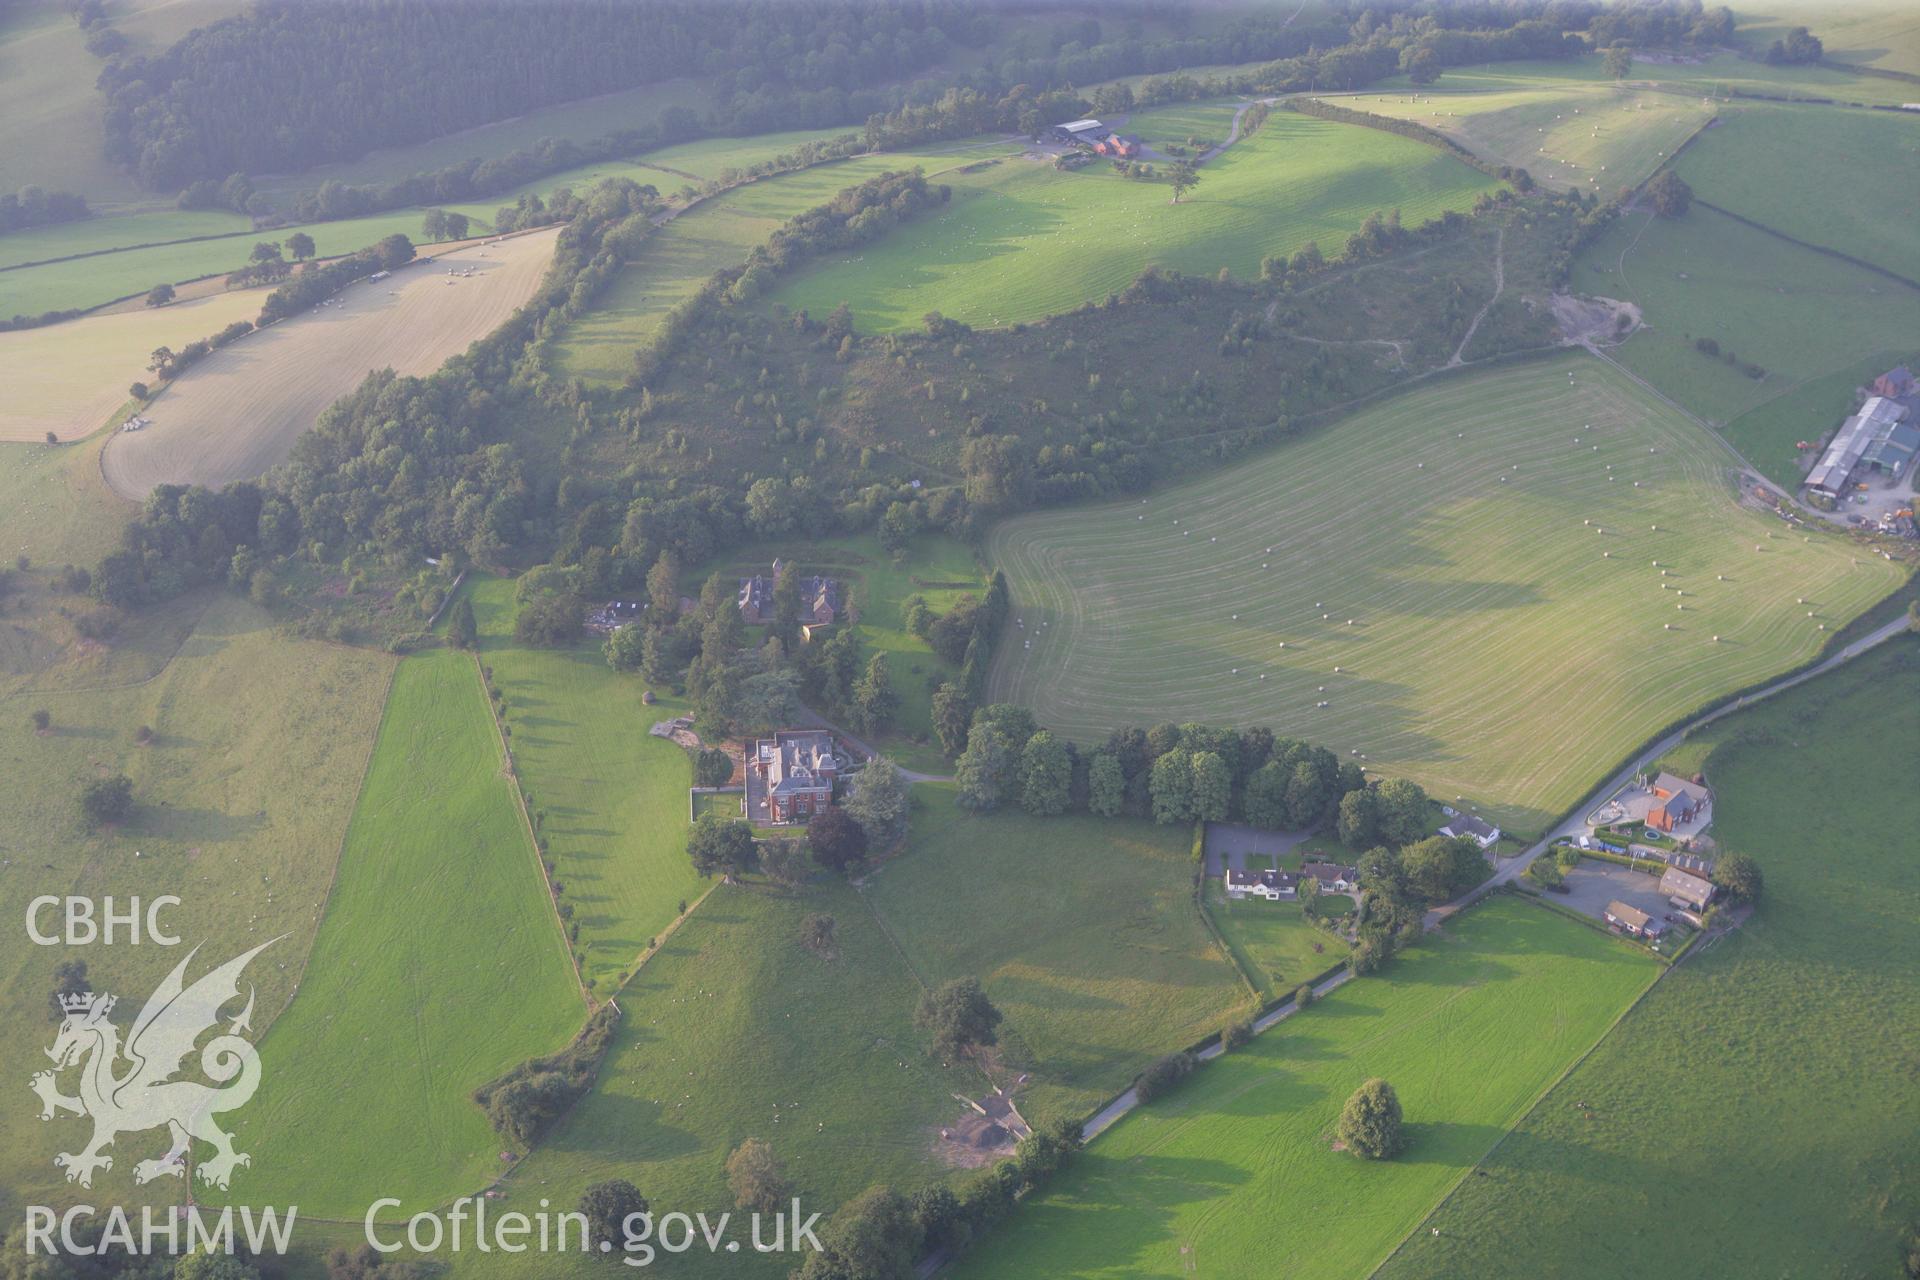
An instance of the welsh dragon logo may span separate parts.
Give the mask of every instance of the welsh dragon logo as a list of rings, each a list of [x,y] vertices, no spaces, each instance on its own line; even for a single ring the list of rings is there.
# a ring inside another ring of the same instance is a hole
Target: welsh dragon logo
[[[176,1079],[204,1032],[218,1026],[221,1008],[238,997],[241,971],[276,938],[233,959],[187,986],[183,980],[197,947],[164,980],[142,1008],[122,1044],[119,1030],[109,1018],[117,998],[97,991],[61,997],[64,1018],[53,1046],[46,1051],[55,1068],[34,1075],[30,1085],[43,1102],[43,1121],[63,1112],[93,1118],[94,1134],[82,1152],[56,1154],[53,1164],[66,1170],[66,1180],[90,1188],[95,1170],[111,1170],[113,1158],[103,1153],[120,1135],[166,1126],[172,1143],[163,1157],[139,1161],[134,1168],[136,1182],[145,1183],[163,1175],[182,1177],[193,1139],[213,1145],[216,1154],[198,1165],[197,1175],[210,1185],[226,1190],[234,1168],[251,1163],[215,1121],[217,1115],[243,1106],[256,1092],[262,1070],[256,1048],[239,1033],[250,1030],[255,993],[249,988],[246,1006],[224,1033],[215,1035],[200,1050],[200,1068],[215,1085]],[[78,1097],[60,1093],[57,1074],[77,1065],[81,1070]]]

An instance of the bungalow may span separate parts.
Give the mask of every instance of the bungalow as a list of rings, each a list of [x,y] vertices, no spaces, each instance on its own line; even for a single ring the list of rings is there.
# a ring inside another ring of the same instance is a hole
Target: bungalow
[[[1500,829],[1473,816],[1456,812],[1445,826],[1440,827],[1438,834],[1448,837],[1472,839],[1483,850],[1487,849],[1500,839]]]
[[[1677,825],[1692,823],[1705,813],[1710,804],[1710,793],[1703,785],[1682,779],[1670,773],[1662,772],[1655,779],[1650,789],[1656,803],[1647,811],[1646,824],[1658,830],[1671,833]]]
[[[1314,878],[1323,889],[1343,893],[1355,892],[1360,888],[1360,875],[1356,867],[1320,862],[1310,862],[1303,865],[1299,878]]]
[[[1297,877],[1291,873],[1272,869],[1258,871],[1229,869],[1226,878],[1228,897],[1237,899],[1252,895],[1275,901],[1297,897]]]
[[[747,763],[751,789],[764,791],[769,819],[774,825],[802,821],[829,808],[838,768],[830,734],[822,730],[781,730],[771,739],[758,740]]]
[[[1710,904],[1716,894],[1716,886],[1709,880],[1685,870],[1670,866],[1663,875],[1660,885],[1661,892],[1667,894],[1672,904],[1685,910],[1700,911]]]
[[[842,608],[842,595],[840,583],[823,575],[798,578],[799,621],[811,636],[812,629],[831,625],[839,620]],[[774,588],[785,566],[777,559],[770,574],[741,579],[738,601],[743,621],[750,625],[764,625],[774,620]]]
[[[1667,927],[1663,921],[1654,918],[1648,913],[1613,899],[1602,914],[1605,921],[1611,927],[1632,937],[1656,940],[1665,934]]]

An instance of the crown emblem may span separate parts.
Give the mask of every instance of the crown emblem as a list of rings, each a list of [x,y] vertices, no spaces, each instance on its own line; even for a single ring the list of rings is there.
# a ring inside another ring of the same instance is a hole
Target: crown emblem
[[[89,991],[63,994],[58,998],[63,1011],[70,1014],[85,1013],[91,1010],[97,1001],[101,1004],[101,1013],[109,1012],[114,1002],[113,997]]]

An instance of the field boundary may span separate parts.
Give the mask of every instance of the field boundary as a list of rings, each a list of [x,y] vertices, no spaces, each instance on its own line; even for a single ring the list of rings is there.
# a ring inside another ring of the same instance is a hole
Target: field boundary
[[[1556,1089],[1602,1045],[1607,1041],[1619,1026],[1674,969],[1671,963],[1660,968],[1652,979],[1633,1000],[1614,1018],[1594,1041],[1539,1091],[1525,1108],[1471,1167],[1462,1171],[1433,1204],[1419,1222],[1367,1274],[1367,1280],[1373,1280],[1417,1235],[1419,1227],[1425,1225],[1473,1173],[1484,1166],[1516,1130],[1530,1118]]]
[[[1739,223],[1799,247],[1836,259],[1894,281],[1920,292],[1920,282],[1881,266],[1838,250],[1806,241],[1707,201],[1696,194],[1694,203]]]
[[[598,1007],[584,980],[578,958],[567,932],[567,923],[559,914],[559,904],[533,822],[527,807],[521,780],[502,716],[490,693],[488,680],[477,650],[469,653],[472,668],[496,731],[496,741],[501,751],[506,780],[513,795],[529,848],[546,891],[547,900],[559,941],[574,973],[578,990],[584,1004],[590,1015]]]

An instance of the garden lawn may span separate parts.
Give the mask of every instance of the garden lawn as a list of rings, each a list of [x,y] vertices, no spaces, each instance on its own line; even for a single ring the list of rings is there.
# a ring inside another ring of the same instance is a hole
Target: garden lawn
[[[1920,128],[1910,114],[1759,103],[1723,111],[1719,125],[1701,136],[1679,161],[1678,170],[1699,198],[1803,241],[1836,250],[1914,280],[1920,280],[1920,222],[1912,207],[1916,168],[1920,170]],[[1783,170],[1792,173],[1791,181],[1781,181]]]
[[[1018,516],[991,531],[988,559],[1008,575],[1018,627],[996,655],[991,696],[1031,706],[1040,722],[1087,744],[1118,726],[1168,720],[1260,724],[1322,744],[1380,774],[1410,776],[1442,800],[1465,795],[1510,831],[1539,831],[1655,731],[1714,699],[1811,660],[1835,631],[1901,584],[1907,572],[1828,533],[1795,534],[1735,501],[1728,454],[1701,430],[1616,370],[1586,356],[1569,356],[1461,377],[1394,397],[1216,474],[1122,503]]]
[[[1502,897],[1476,909],[1396,960],[1379,976],[1350,983],[1237,1051],[1203,1067],[1169,1094],[1121,1121],[955,1268],[958,1278],[1256,1276],[1341,1280],[1367,1275],[1581,1053],[1592,1045],[1658,974],[1657,964],[1614,938],[1515,900]],[[1410,1148],[1395,1160],[1372,1163],[1332,1149],[1331,1137],[1342,1103],[1359,1084],[1377,1075],[1393,1084],[1405,1110]]]
[[[1920,347],[1920,291],[1831,257],[1790,243],[1697,205],[1681,219],[1664,219],[1647,212],[1624,215],[1578,258],[1571,283],[1575,291],[1623,299],[1640,305],[1647,325],[1614,353],[1622,362],[1689,409],[1715,423],[1726,422],[1809,379],[1851,368],[1866,356],[1882,350]],[[1702,337],[1767,371],[1759,381],[1694,347]]]
[[[0,1047],[0,1069],[23,1085],[54,1038],[47,1000],[56,963],[84,959],[94,988],[116,995],[129,1021],[168,971],[198,945],[193,978],[270,938],[282,938],[252,963],[244,979],[258,991],[252,1027],[263,1032],[286,1005],[314,939],[381,713],[394,660],[378,653],[285,636],[273,616],[223,593],[144,614],[114,644],[134,651],[100,656],[93,687],[56,692],[39,671],[24,678],[30,689],[0,691],[0,906],[11,925],[0,936],[0,1008],[15,1030]],[[149,901],[170,893],[181,900],[160,917],[183,946],[35,947],[22,927],[31,898],[65,894]],[[78,1150],[88,1130],[80,1118],[41,1123],[36,1107],[16,1105],[0,1112],[0,1210],[17,1215],[25,1204],[69,1204],[76,1193],[52,1162],[55,1152]],[[95,1179],[94,1204],[180,1201],[186,1188],[168,1178],[136,1190],[132,1166],[165,1151],[164,1132],[122,1135],[112,1171]],[[117,773],[133,780],[135,810],[120,827],[88,832],[80,822],[76,797],[85,780]],[[167,637],[163,657],[140,652],[134,632],[150,629]],[[22,593],[17,586],[9,601],[6,633],[20,624]],[[28,720],[36,708],[51,713],[52,730],[38,736]],[[247,1194],[264,1161],[237,1175],[235,1194]],[[334,1079],[387,1087],[384,1080],[362,1079],[337,1063]],[[403,1012],[391,991],[378,994],[391,1012]],[[147,746],[134,737],[143,724],[155,730]],[[12,513],[0,494],[0,523]]]
[[[1201,183],[1175,206],[1165,182],[1126,179],[1104,161],[1063,173],[1044,160],[1022,157],[970,174],[948,175],[954,190],[951,205],[851,254],[817,262],[774,291],[773,299],[821,315],[846,301],[862,331],[890,331],[917,325],[930,310],[982,328],[1035,320],[1123,290],[1148,265],[1208,276],[1224,269],[1242,280],[1257,277],[1263,257],[1288,255],[1314,239],[1331,256],[1371,213],[1398,209],[1409,227],[1470,206],[1477,195],[1500,184],[1425,143],[1277,109],[1260,129],[1201,167]]]
[[[1021,1095],[1022,1112],[1036,1125],[1059,1117],[1085,1118],[1155,1058],[1204,1039],[1229,1016],[1247,1012],[1246,991],[1207,931],[1193,902],[1192,828],[1076,815],[1037,819],[1015,809],[978,817],[957,808],[949,784],[915,787],[915,812],[906,855],[872,876],[864,895],[923,981],[931,986],[958,977],[975,976],[1007,1018],[1001,1032],[1008,1067],[1034,1073]]]
[[[736,1211],[723,1170],[727,1154],[749,1137],[767,1141],[784,1164],[806,1213],[829,1211],[871,1184],[885,1181],[908,1191],[947,1173],[933,1153],[939,1128],[963,1114],[954,1093],[980,1094],[986,1083],[972,1067],[941,1068],[910,1021],[921,989],[851,888],[824,880],[802,894],[784,895],[755,884],[719,887],[648,959],[618,1000],[625,1015],[595,1087],[506,1182],[510,1205],[530,1209],[537,1195],[570,1210],[587,1184],[618,1176],[636,1183],[658,1214]],[[703,1247],[669,1260],[675,1276],[782,1278],[796,1261],[791,1255],[758,1255],[744,1244],[738,1254],[709,1255]],[[837,951],[823,958],[797,942],[801,919],[817,910],[836,919]],[[603,1258],[543,1257],[538,1274],[605,1277],[611,1268]],[[523,1277],[527,1260],[468,1254],[459,1275]],[[735,1212],[737,1238],[748,1239],[745,1215]]]
[[[1271,902],[1251,897],[1235,900],[1228,897],[1221,880],[1209,878],[1204,888],[1206,908],[1243,970],[1251,974],[1263,1000],[1273,1000],[1342,963],[1350,950],[1345,940],[1308,922],[1298,901]],[[1349,914],[1352,901],[1341,895],[1325,895],[1320,908],[1323,914]]]
[[[1842,669],[1718,722],[1694,741],[1715,794],[1714,834],[1720,848],[1751,852],[1766,875],[1766,894],[1754,918],[1721,942],[1700,944],[1485,1163],[1486,1177],[1468,1180],[1409,1238],[1383,1273],[1390,1280],[1471,1275],[1489,1280],[1589,1272],[1600,1258],[1608,1275],[1877,1277],[1897,1273],[1896,1237],[1920,1216],[1920,1192],[1911,1155],[1920,1119],[1911,1028],[1920,1024],[1920,864],[1913,855],[1920,800],[1911,783],[1920,696],[1920,641],[1905,637]]]
[[[519,1062],[560,1048],[586,1018],[565,945],[513,796],[481,682],[469,654],[442,648],[401,662],[298,998],[261,1040],[263,1079],[255,1100],[231,1117],[237,1145],[255,1158],[231,1188],[236,1203],[297,1205],[309,1216],[359,1218],[382,1195],[402,1199],[401,1217],[476,1190],[502,1169],[499,1151],[510,1144],[495,1134],[470,1092]]]
[[[567,904],[573,906],[583,975],[601,999],[612,992],[652,938],[679,916],[679,903],[696,899],[708,883],[693,872],[685,852],[692,767],[685,749],[648,733],[650,726],[685,710],[672,702],[643,706],[644,680],[611,670],[595,637],[569,649],[526,648],[513,642],[514,582],[483,577],[470,588],[482,639],[481,655],[501,693],[516,766]]]
[[[1418,91],[1370,92],[1328,98],[1335,104],[1434,128],[1485,160],[1526,169],[1538,183],[1612,197],[1621,187],[1636,186],[1648,177],[1713,115],[1713,109],[1697,99],[1620,85],[1577,80],[1499,91],[1448,92],[1450,81],[1443,77],[1438,84]]]

